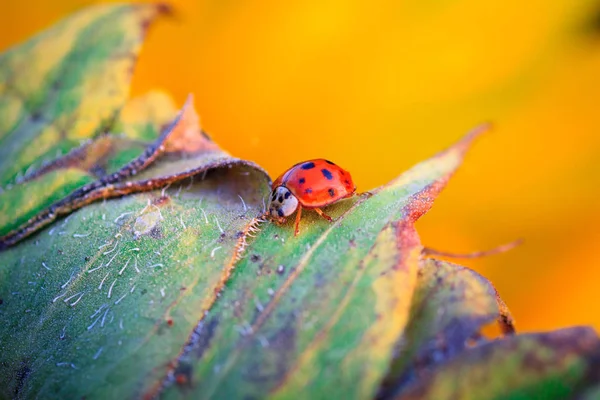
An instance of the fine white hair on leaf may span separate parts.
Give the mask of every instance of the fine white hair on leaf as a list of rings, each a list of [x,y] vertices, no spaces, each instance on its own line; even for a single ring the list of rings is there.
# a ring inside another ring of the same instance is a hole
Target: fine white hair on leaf
[[[119,272],[118,274],[119,276],[123,274],[124,271],[127,267],[131,259],[131,256],[127,261],[124,266]]]
[[[93,272],[99,269],[104,267],[105,266],[102,262],[100,265],[100,266],[97,267],[89,270],[87,272],[88,274]]]
[[[98,315],[98,317],[86,328],[88,331],[92,329],[100,319],[102,316],[103,315]]]
[[[44,268],[49,271],[52,270],[45,264],[47,263],[43,262],[41,263]]]
[[[106,303],[102,305],[88,318],[92,319],[93,318],[101,312],[107,305]]]
[[[66,303],[73,298],[81,294],[82,293],[84,292],[79,292],[69,297],[64,300],[62,300]]]
[[[215,255],[215,252],[221,248],[221,246],[216,246],[218,247],[213,248],[211,252],[210,257],[214,259]]]
[[[120,253],[116,252],[118,253],[115,253],[106,265],[107,266],[109,266],[112,262]]]
[[[162,188],[161,193],[161,197],[166,197],[165,194],[166,190],[168,190],[168,189],[171,185],[171,183],[168,184]]]
[[[114,220],[114,223],[116,223],[121,219],[129,215],[133,214],[133,212],[125,212],[121,214]]]
[[[116,300],[114,304],[116,305],[120,303],[127,295],[129,293],[127,293],[123,294],[118,300]]]
[[[111,271],[107,272],[105,276],[100,283],[98,287],[98,290],[101,290],[104,283],[108,276],[109,276],[110,272]]]
[[[117,280],[116,278],[110,286],[107,297],[108,298],[110,299],[112,294],[112,290]]]
[[[61,289],[64,289],[71,281],[74,275],[75,271],[74,269],[71,273],[71,274],[67,282],[65,282],[62,286],[61,284]]]
[[[105,255],[109,254],[113,252],[117,249],[119,243],[118,239],[115,243],[115,246],[110,250],[103,253]]]
[[[110,308],[107,308],[104,314],[103,314],[100,326],[102,328],[104,327],[105,321],[107,315],[110,310]]]
[[[209,221],[206,213],[202,207],[200,207],[200,211],[201,210],[203,214],[205,219],[205,222],[208,226],[209,222]]]
[[[81,295],[77,298],[75,302],[71,303],[70,306],[73,307],[80,301],[85,294],[86,293],[81,293]]]
[[[224,233],[224,231],[221,226],[218,220],[216,215],[214,215],[214,218],[221,233]]]
[[[59,299],[63,297],[68,293],[66,292],[56,297],[52,300],[52,303],[54,303]]]
[[[240,199],[242,203],[244,211],[245,212],[247,211],[247,207],[246,204],[241,195],[238,194],[238,196]]]
[[[91,235],[91,233],[83,234],[74,233],[73,236],[73,238],[82,238],[87,237]]]
[[[182,218],[182,215],[180,215],[180,222],[184,230],[186,229],[186,226]]]
[[[73,363],[67,362],[58,362],[57,361],[56,366],[60,367],[65,366],[69,366],[73,369],[78,369]]]
[[[101,353],[102,353],[103,349],[103,347],[100,347],[93,357],[93,360],[97,360]]]

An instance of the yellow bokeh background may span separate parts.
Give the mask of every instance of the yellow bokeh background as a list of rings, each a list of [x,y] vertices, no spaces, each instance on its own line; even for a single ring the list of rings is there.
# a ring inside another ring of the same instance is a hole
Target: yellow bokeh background
[[[473,126],[485,121],[494,121],[495,129],[479,141],[433,209],[418,225],[423,243],[436,249],[458,252],[481,250],[523,237],[525,244],[509,253],[481,259],[460,261],[490,278],[512,310],[520,331],[542,330],[589,323],[600,329],[600,268],[598,252],[600,245],[600,178],[600,2],[588,0],[508,0],[370,1],[279,1],[173,0],[174,14],[152,26],[135,74],[132,96],[158,87],[171,93],[180,104],[189,92],[194,93],[204,127],[231,154],[259,162],[274,176],[295,162],[314,157],[327,157],[351,171],[361,191],[385,183],[415,163],[450,145]],[[0,50],[8,48],[63,17],[95,2],[87,0],[10,0],[3,3],[0,15]]]

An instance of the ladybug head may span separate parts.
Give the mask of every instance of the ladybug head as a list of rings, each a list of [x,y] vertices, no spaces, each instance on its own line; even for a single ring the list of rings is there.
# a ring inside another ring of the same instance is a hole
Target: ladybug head
[[[286,217],[294,213],[298,207],[298,200],[286,187],[282,186],[278,186],[271,191],[271,196],[269,208],[269,213],[272,217],[277,218],[281,218]]]

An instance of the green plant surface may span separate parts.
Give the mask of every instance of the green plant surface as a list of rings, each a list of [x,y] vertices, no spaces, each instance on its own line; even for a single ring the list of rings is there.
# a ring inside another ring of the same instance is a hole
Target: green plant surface
[[[597,383],[600,379],[599,339],[594,329],[583,327],[575,327],[546,333],[525,334],[506,338],[484,344],[464,352],[438,368],[434,373],[426,375],[417,382],[402,391],[396,398],[404,400],[430,398],[443,399],[564,399],[577,398],[584,388]],[[597,398],[591,391],[588,398]]]
[[[73,15],[24,43],[9,50],[0,56],[0,114],[2,122],[0,132],[0,185],[5,186],[19,182],[26,174],[45,160],[49,162],[79,145],[81,141],[95,137],[111,126],[128,98],[132,70],[145,35],[146,27],[163,7],[155,5],[108,5],[91,7]]]
[[[142,40],[145,26],[161,7],[144,5],[113,5],[86,9],[0,57],[0,179],[6,187],[0,194],[0,398],[101,399],[109,398],[280,399],[382,399],[593,398],[598,393],[600,344],[596,332],[586,327],[546,333],[515,335],[512,316],[493,285],[477,272],[448,262],[427,258],[414,224],[428,210],[462,162],[469,147],[488,126],[479,126],[450,148],[409,169],[384,186],[332,204],[325,211],[335,219],[329,222],[307,209],[301,221],[299,236],[294,236],[292,219],[281,225],[266,218],[271,179],[256,163],[233,157],[214,143],[201,127],[191,96],[178,114],[168,95],[158,91],[127,101],[130,70]],[[496,320],[504,336],[491,340],[482,335],[482,329]],[[32,109],[42,110],[43,117],[31,122]],[[61,149],[47,164],[38,162]],[[25,62],[36,66],[20,74]]]

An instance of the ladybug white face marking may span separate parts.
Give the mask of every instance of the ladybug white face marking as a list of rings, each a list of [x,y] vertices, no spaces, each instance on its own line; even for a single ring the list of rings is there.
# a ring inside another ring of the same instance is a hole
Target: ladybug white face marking
[[[286,187],[282,186],[277,186],[271,193],[269,208],[269,212],[272,217],[277,218],[281,218],[286,217],[294,213],[298,206],[298,200]]]

